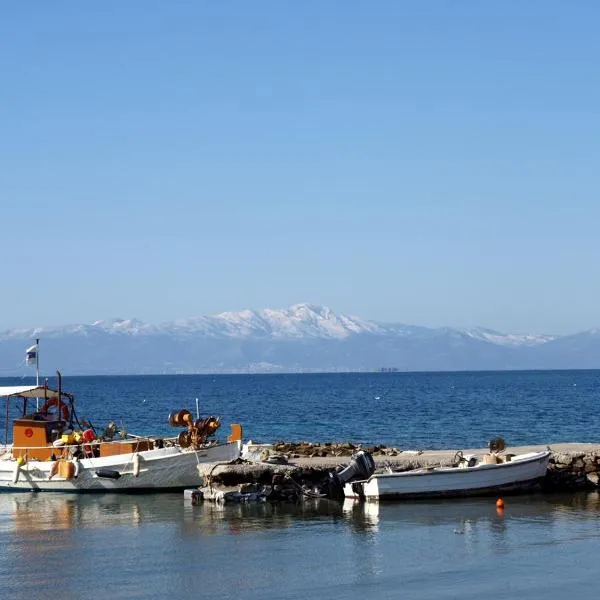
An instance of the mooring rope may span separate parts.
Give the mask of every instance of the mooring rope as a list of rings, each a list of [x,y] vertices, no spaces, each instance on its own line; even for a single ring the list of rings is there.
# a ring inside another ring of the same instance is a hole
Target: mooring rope
[[[292,484],[296,486],[302,494],[308,497],[313,498],[323,498],[327,496],[327,494],[321,493],[317,493],[306,490],[301,486],[294,480],[289,472],[284,473],[284,479],[289,479],[292,483]]]

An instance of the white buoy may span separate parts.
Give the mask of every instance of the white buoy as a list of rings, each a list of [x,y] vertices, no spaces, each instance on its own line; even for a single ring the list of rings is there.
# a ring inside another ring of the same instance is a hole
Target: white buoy
[[[73,458],[72,462],[74,466],[74,472],[73,477],[76,478],[78,477],[80,473],[81,465],[78,458]]]
[[[138,477],[139,476],[140,468],[140,458],[138,453],[137,452],[133,454],[132,459],[133,469],[133,473],[134,477]]]

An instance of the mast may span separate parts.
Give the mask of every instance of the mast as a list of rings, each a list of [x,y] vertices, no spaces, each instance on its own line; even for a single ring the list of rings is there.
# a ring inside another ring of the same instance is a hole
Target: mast
[[[39,338],[36,338],[36,387],[39,387]],[[39,412],[39,397],[36,396],[36,412]]]
[[[36,386],[39,387],[39,338],[36,338]]]

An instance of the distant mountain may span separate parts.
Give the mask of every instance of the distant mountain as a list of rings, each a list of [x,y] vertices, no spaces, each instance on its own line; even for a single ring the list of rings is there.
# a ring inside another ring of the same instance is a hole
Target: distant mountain
[[[154,325],[134,319],[101,320],[86,324],[11,330],[0,333],[0,375],[23,375],[32,371],[21,362],[25,349],[36,336],[41,338],[42,370],[51,375],[57,367],[69,374],[248,372],[375,370],[385,368],[404,370],[458,370],[552,368],[600,368],[600,330],[595,330],[562,337],[532,334],[508,334],[482,328],[431,328],[393,323],[379,323],[337,313],[326,307],[310,304],[297,304],[285,309],[246,310],[180,320]]]
[[[209,337],[231,337],[235,338],[270,337],[275,339],[322,338],[341,339],[357,333],[367,333],[382,334],[387,330],[374,323],[357,318],[336,314],[328,308],[309,304],[298,304],[282,310],[267,309],[256,311],[225,312],[220,314],[173,321],[158,326],[146,324],[136,319],[113,319],[96,321],[90,325],[70,325],[58,327],[31,329],[15,329],[0,334],[0,339],[29,338],[40,335],[56,337],[70,334],[89,335],[97,333],[137,335],[203,335]]]

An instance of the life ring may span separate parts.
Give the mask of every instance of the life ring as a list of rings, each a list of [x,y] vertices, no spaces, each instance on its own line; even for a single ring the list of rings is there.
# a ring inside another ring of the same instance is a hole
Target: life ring
[[[40,410],[43,415],[47,416],[50,408],[54,407],[58,407],[63,421],[69,421],[70,417],[70,413],[69,408],[66,403],[57,398],[53,398],[48,400],[47,400]]]

